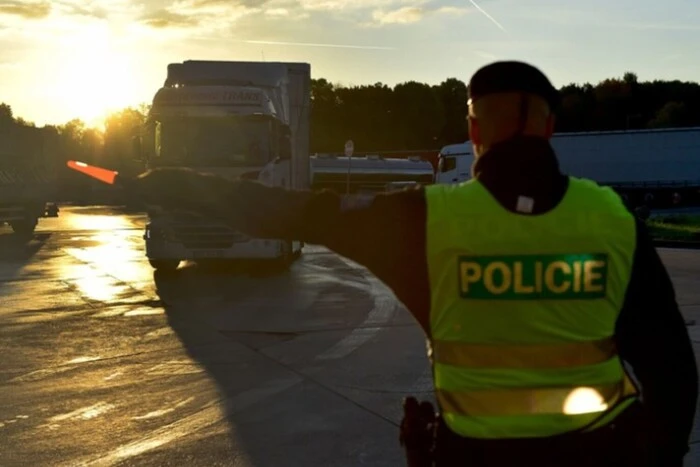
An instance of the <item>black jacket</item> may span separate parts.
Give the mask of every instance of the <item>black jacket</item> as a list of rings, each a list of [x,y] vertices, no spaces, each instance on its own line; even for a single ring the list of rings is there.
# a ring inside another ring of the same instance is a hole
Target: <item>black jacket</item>
[[[423,188],[416,188],[364,198],[356,196],[350,200],[331,192],[291,192],[276,188],[266,188],[254,183],[242,182],[236,184],[227,198],[227,205],[216,210],[232,225],[262,237],[295,239],[326,246],[338,253],[365,266],[389,287],[427,332],[429,328],[430,293],[426,257],[426,204]],[[637,220],[637,243],[631,277],[624,305],[617,323],[616,338],[620,355],[632,368],[642,387],[644,403],[650,415],[656,443],[672,457],[682,457],[687,451],[695,411],[698,388],[695,358],[684,320],[677,305],[673,285],[651,241],[643,222]],[[568,178],[560,172],[556,156],[545,140],[523,138],[501,145],[479,158],[472,172],[504,207],[514,212],[517,196],[524,195],[534,199],[534,214],[548,211],[557,205],[567,190]]]

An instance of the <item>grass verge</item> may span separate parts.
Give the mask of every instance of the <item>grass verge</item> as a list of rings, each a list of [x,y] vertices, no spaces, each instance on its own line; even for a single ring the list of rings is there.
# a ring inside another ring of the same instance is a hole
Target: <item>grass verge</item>
[[[649,228],[652,238],[659,240],[700,241],[700,216],[680,215],[670,215],[668,216],[658,217],[647,220],[647,224]]]

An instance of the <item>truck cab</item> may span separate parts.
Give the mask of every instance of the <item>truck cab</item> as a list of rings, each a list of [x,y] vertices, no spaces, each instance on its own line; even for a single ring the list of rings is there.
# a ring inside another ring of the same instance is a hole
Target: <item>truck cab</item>
[[[471,178],[471,167],[474,161],[473,149],[470,141],[444,146],[440,151],[438,159],[438,165],[435,179],[435,183],[446,184],[455,184],[464,182]]]

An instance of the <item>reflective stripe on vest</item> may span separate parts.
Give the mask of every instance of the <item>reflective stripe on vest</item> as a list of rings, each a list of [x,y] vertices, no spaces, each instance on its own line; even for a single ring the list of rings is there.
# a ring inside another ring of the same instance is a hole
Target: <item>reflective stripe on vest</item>
[[[456,392],[436,389],[436,397],[441,408],[446,411],[464,416],[513,416],[531,414],[573,415],[603,412],[613,406],[623,398],[636,393],[636,387],[626,376],[622,382],[604,385],[575,387],[524,389],[519,388],[507,389]]]
[[[427,248],[431,301],[429,354],[431,358],[437,400],[447,426],[461,436],[492,438],[547,436],[585,428],[617,415],[618,410],[638,394],[617,354],[613,335],[630,276],[636,240],[634,219],[615,192],[589,181],[571,177],[568,190],[558,207],[542,215],[528,216],[508,212],[476,179],[459,185],[433,185],[425,188],[428,207]]]
[[[468,368],[525,368],[552,369],[591,365],[607,361],[617,356],[615,341],[611,338],[605,338],[600,340],[559,344],[501,345],[490,345],[438,340],[430,342],[429,355],[434,362]]]

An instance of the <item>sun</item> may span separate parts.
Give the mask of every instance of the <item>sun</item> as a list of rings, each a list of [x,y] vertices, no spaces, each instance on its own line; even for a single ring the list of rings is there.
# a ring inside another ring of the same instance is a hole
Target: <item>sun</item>
[[[59,57],[54,57],[54,74],[47,83],[53,102],[75,118],[79,118],[91,126],[101,126],[107,114],[134,104],[137,93],[134,59],[131,54],[117,43],[108,29],[104,27],[93,27],[77,32],[66,38]]]

